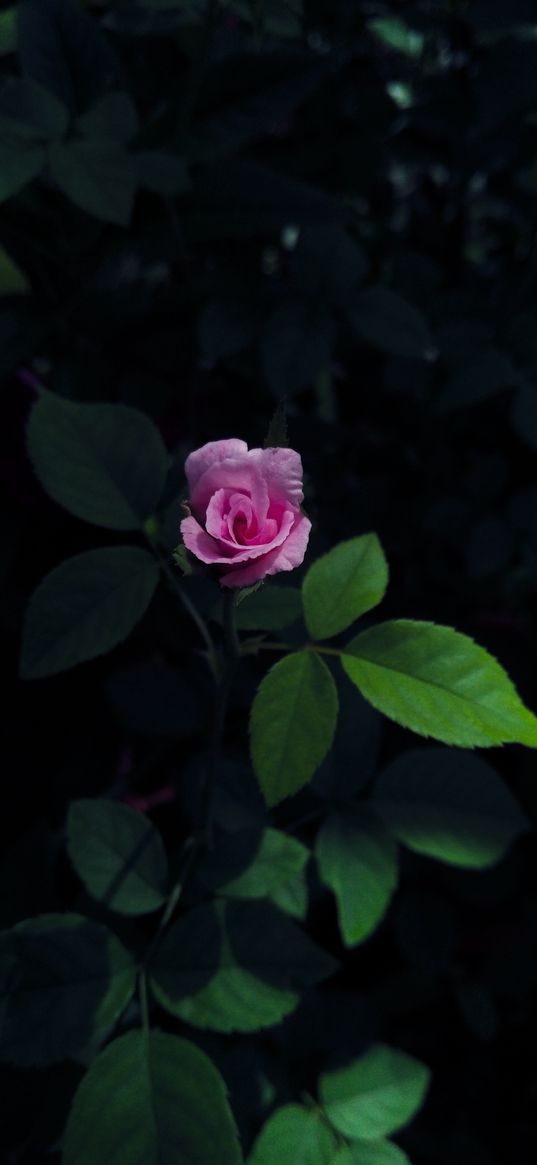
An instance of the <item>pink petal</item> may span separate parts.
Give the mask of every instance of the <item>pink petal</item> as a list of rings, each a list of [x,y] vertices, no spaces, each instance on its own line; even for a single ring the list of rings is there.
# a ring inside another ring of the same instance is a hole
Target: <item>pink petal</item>
[[[228,458],[211,465],[202,473],[191,492],[190,497],[193,510],[203,519],[212,496],[220,489],[232,490],[237,493],[243,493],[250,498],[258,521],[261,525],[266,517],[269,503],[269,496],[266,482],[259,472],[257,465],[247,455],[234,458]]]
[[[308,543],[311,526],[311,521],[300,512],[293,527],[284,543],[243,567],[237,569],[231,568],[220,578],[220,586],[235,587],[249,586],[269,575],[294,569],[302,563]],[[228,566],[232,566],[229,559]]]
[[[271,502],[287,502],[298,508],[303,500],[303,490],[302,486],[303,470],[300,455],[294,450],[285,448],[250,449],[249,458],[257,467],[260,474],[267,484],[269,498]]]
[[[280,528],[277,534],[270,543],[262,545],[250,545],[239,548],[237,544],[223,538],[217,539],[209,535],[192,515],[186,518],[181,522],[181,533],[186,546],[199,560],[209,564],[222,564],[228,566],[232,563],[243,563],[262,556],[266,556],[277,549],[293,535],[292,525],[295,520],[295,515],[293,511],[286,511],[283,516]],[[279,569],[291,569],[291,567],[285,567]]]
[[[193,492],[199,479],[206,470],[228,458],[239,458],[247,455],[248,449],[247,444],[239,439],[232,438],[223,440],[210,442],[191,453],[187,458],[185,464],[185,471],[190,491]]]

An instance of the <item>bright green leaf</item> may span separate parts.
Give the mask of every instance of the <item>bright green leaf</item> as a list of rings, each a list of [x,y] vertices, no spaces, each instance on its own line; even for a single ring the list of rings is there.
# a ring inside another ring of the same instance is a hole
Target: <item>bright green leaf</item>
[[[336,724],[338,706],[337,691],[331,674],[319,656],[311,652],[301,651],[287,656],[272,667],[260,685],[252,707],[250,723],[252,761],[262,790],[268,805],[273,805],[301,788],[311,777],[320,764],[331,745]]]
[[[137,547],[121,546],[92,550],[78,555],[63,562],[43,579],[31,597],[24,621],[20,673],[25,679],[48,676],[105,653],[124,640],[144,613],[154,593],[159,577],[159,567],[152,555]]]
[[[297,839],[278,830],[269,828],[240,830],[229,834],[211,850],[198,873],[204,884],[224,896],[242,898],[268,898],[284,911],[297,918],[304,918],[307,906],[307,885],[305,868],[310,856],[309,850]]]
[[[393,355],[417,359],[423,359],[432,351],[433,345],[427,322],[417,308],[397,293],[381,285],[365,289],[357,294],[352,301],[350,312],[350,322],[365,340],[376,347]]]
[[[329,1165],[411,1165],[408,1157],[399,1146],[388,1140],[383,1139],[372,1141],[354,1140],[352,1144],[341,1147],[331,1160]]]
[[[124,226],[129,225],[133,208],[137,184],[137,170],[133,160],[120,143],[98,139],[83,139],[53,144],[49,152],[48,160],[51,175],[62,191],[75,205],[102,221]]]
[[[312,564],[303,580],[302,593],[306,623],[310,633],[314,639],[324,639],[336,635],[382,600],[388,583],[388,567],[380,542],[375,534],[368,534],[338,544],[331,550]]]
[[[128,806],[102,799],[81,799],[72,803],[69,810],[67,826],[67,847],[73,865],[90,894],[109,909],[123,914],[136,915],[151,912],[163,904],[167,883],[167,859],[160,834],[146,817]]]
[[[162,1032],[131,1031],[112,1042],[95,1061],[81,1083],[75,1096],[65,1132],[62,1165],[92,1165],[106,1161],[107,1165],[241,1165],[242,1158],[236,1129],[222,1078],[209,1057],[191,1042]]]
[[[338,1143],[335,1135],[324,1119],[319,1109],[313,1108],[308,1109],[298,1104],[288,1104],[276,1110],[266,1122],[257,1137],[248,1160],[248,1165],[280,1165],[284,1162],[292,1162],[292,1165],[332,1165]]]
[[[345,671],[366,698],[383,713],[414,732],[462,747],[487,746],[516,741],[537,748],[537,718],[524,706],[507,674],[496,660],[470,638],[448,627],[428,622],[398,620],[380,624],[355,637],[343,650],[342,661]]]
[[[196,1026],[222,1032],[253,1031],[278,1023],[297,1006],[300,989],[333,974],[336,963],[284,914],[266,900],[246,901],[232,900],[218,905],[197,907],[175,923],[166,934],[151,965],[151,987],[158,1001],[173,1014]]]
[[[28,453],[35,471],[43,487],[52,498],[78,517],[104,527],[124,530],[139,529],[158,504],[168,468],[168,457],[158,430],[151,420],[136,409],[118,404],[80,403],[43,391],[31,414],[27,434]]]
[[[339,923],[343,939],[347,946],[355,945],[369,936],[385,915],[397,883],[398,874],[396,848],[393,840],[373,817],[332,814],[322,827],[316,841],[316,854],[322,881],[333,890],[336,899]]]
[[[530,824],[497,772],[478,756],[440,748],[424,748],[401,753],[381,774],[375,786],[373,805],[389,830],[413,850],[452,864],[469,868],[483,868],[495,863],[502,857],[510,845]]]
[[[356,1137],[366,1141],[374,1141],[391,1134],[408,1124],[422,1105],[430,1078],[430,1071],[424,1064],[405,1053],[382,1044],[375,1044],[365,1054],[345,1068],[325,1073],[320,1079],[320,1096],[329,1118],[338,1131],[351,1138]]]
[[[105,1035],[128,1004],[134,992],[136,969],[132,957],[104,926],[76,914],[50,914],[23,922],[0,935],[0,947],[9,960],[6,981],[2,987],[5,1003],[0,1058],[24,1066],[55,1063],[81,1052],[96,1037]]]

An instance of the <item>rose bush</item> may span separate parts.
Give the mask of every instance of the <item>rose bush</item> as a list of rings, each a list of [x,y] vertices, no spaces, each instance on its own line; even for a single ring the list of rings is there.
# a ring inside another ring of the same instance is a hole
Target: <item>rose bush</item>
[[[303,499],[301,458],[296,451],[286,448],[249,449],[243,440],[231,438],[206,444],[188,456],[185,467],[190,494],[189,501],[190,514],[181,522],[181,532],[187,549],[202,562],[222,568],[220,584],[227,587],[251,586],[269,575],[293,569],[302,564],[312,524],[299,508]]]

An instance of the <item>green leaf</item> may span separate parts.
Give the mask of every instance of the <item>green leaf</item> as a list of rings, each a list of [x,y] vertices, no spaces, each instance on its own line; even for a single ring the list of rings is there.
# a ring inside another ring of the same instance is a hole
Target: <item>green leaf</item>
[[[151,966],[151,986],[157,1000],[171,1013],[196,1026],[222,1032],[258,1030],[278,1023],[298,1005],[300,989],[333,974],[336,963],[284,914],[266,900],[246,901],[231,900],[225,903],[197,907],[173,925],[164,936]]]
[[[128,806],[102,799],[82,799],[71,803],[67,824],[67,845],[70,858],[76,871],[91,895],[109,909],[128,915],[144,914],[160,908],[164,900],[168,875],[166,855],[160,834],[148,819]]]
[[[126,1007],[134,993],[136,968],[132,957],[105,927],[76,914],[51,914],[23,922],[0,936],[0,948],[8,960],[8,974],[2,990],[5,999],[0,1058],[23,1066],[51,1064],[81,1053],[89,1042],[106,1034]]]
[[[107,139],[124,144],[134,137],[138,129],[138,118],[136,109],[128,93],[123,91],[118,91],[106,95],[93,104],[77,121],[77,129],[84,135],[90,138]]]
[[[191,186],[188,168],[185,159],[165,151],[152,150],[150,151],[140,151],[133,155],[133,161],[136,166],[139,184],[144,188],[168,198],[188,191]]]
[[[277,406],[271,418],[265,439],[263,443],[263,448],[285,448],[289,446],[288,430],[287,425],[287,415],[285,402],[281,401]]]
[[[323,1118],[323,1114],[316,1108],[308,1109],[298,1104],[286,1104],[269,1117],[257,1137],[248,1160],[248,1165],[282,1165],[282,1162],[292,1162],[292,1165],[332,1165],[338,1142],[335,1135]]]
[[[227,835],[207,856],[199,871],[200,878],[208,888],[215,889],[223,896],[249,899],[268,898],[284,911],[297,918],[304,918],[307,906],[307,886],[305,870],[310,854],[308,848],[292,836],[271,828],[239,830]]]
[[[359,1138],[366,1141],[375,1141],[394,1132],[409,1123],[422,1105],[430,1081],[430,1071],[423,1063],[401,1051],[382,1044],[375,1044],[362,1056],[347,1067],[323,1074],[320,1081],[320,1095],[328,1117],[337,1130],[346,1136]]]
[[[4,248],[0,245],[0,295],[6,294],[10,295],[24,293],[30,289],[29,281],[24,273],[13,261]]]
[[[470,638],[448,627],[428,622],[399,620],[383,623],[358,635],[343,649],[342,664],[349,677],[367,699],[383,713],[414,732],[462,747],[487,746],[516,741],[537,748],[537,718],[524,706],[507,674],[496,660]]]
[[[45,142],[61,138],[67,131],[69,120],[69,114],[64,104],[47,89],[28,78],[8,78],[0,91],[0,122],[9,136],[18,137],[22,140]]]
[[[392,839],[374,817],[365,815],[359,816],[332,814],[321,829],[316,840],[316,853],[321,879],[333,891],[336,898],[339,924],[344,943],[349,946],[359,943],[370,935],[385,915],[397,884],[398,874],[396,847]]]
[[[51,175],[62,191],[74,204],[100,220],[126,227],[130,224],[137,184],[137,171],[133,159],[118,142],[95,139],[83,139],[53,144],[49,151],[48,160]]]
[[[27,434],[28,453],[34,469],[43,487],[54,500],[79,518],[107,528],[124,530],[139,529],[158,504],[168,469],[168,457],[158,430],[151,420],[136,409],[117,404],[94,404],[74,402],[43,391],[31,414]]]
[[[389,1140],[382,1139],[373,1141],[354,1140],[352,1144],[341,1147],[331,1160],[330,1165],[410,1165],[409,1159],[401,1148]]]
[[[76,1092],[65,1132],[62,1165],[92,1165],[106,1161],[107,1165],[241,1165],[242,1158],[236,1129],[222,1078],[209,1057],[191,1042],[162,1032],[130,1031],[109,1045],[95,1061]]]
[[[69,0],[21,0],[18,6],[18,53],[22,71],[53,92],[74,112],[84,110],[105,92],[121,88],[120,71],[114,53],[97,20],[84,10],[80,3]]]
[[[496,771],[482,759],[471,754],[440,748],[423,748],[403,753],[386,768],[377,780],[373,795],[373,806],[390,831],[413,850],[452,864],[468,868],[484,868],[497,862],[516,838],[529,827],[529,822]]]
[[[366,341],[383,351],[399,356],[417,359],[426,358],[433,349],[433,345],[427,322],[417,308],[397,293],[381,285],[360,292],[353,298],[349,321]]]
[[[16,15],[16,11],[15,7],[11,7],[0,14],[0,56],[10,54],[14,52],[16,48],[17,36]]]
[[[299,789],[309,780],[330,748],[336,726],[338,706],[337,692],[332,676],[325,664],[315,653],[302,651],[289,655],[273,666],[261,683],[252,706],[250,724],[252,762],[267,804],[272,806]]]
[[[25,680],[51,675],[103,654],[125,639],[144,613],[154,593],[159,577],[159,565],[147,551],[132,546],[121,546],[93,550],[78,555],[63,562],[43,579],[31,597],[24,621],[20,673]]]
[[[292,396],[309,386],[315,379],[318,373],[330,365],[333,339],[333,327],[330,315],[318,302],[310,303],[306,297],[287,300],[278,305],[266,323],[261,340],[261,364],[268,386],[276,397]]]
[[[265,582],[258,590],[242,599],[236,610],[236,624],[238,629],[244,631],[258,630],[271,631],[281,631],[301,617],[302,609],[300,590],[296,587],[280,586]],[[214,613],[221,621],[221,603]]]
[[[44,147],[39,144],[31,144],[15,138],[10,138],[4,134],[4,126],[0,118],[0,203],[16,195],[41,173],[44,167],[46,159],[46,152]]]
[[[338,544],[326,554],[314,562],[307,572],[302,585],[302,594],[306,624],[313,639],[326,639],[338,634],[363,614],[380,603],[385,593],[388,581],[388,566],[380,543],[376,534],[367,534]]]

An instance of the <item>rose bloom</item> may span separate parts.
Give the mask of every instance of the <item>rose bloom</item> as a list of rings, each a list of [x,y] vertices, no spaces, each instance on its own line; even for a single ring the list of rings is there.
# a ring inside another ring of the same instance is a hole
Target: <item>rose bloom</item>
[[[286,448],[249,449],[243,440],[231,438],[208,443],[188,456],[184,467],[190,492],[189,506],[192,513],[181,522],[181,532],[187,549],[202,562],[221,567],[220,584],[227,587],[250,586],[270,575],[294,569],[303,562],[312,524],[299,508],[303,499],[301,458],[296,451]]]

